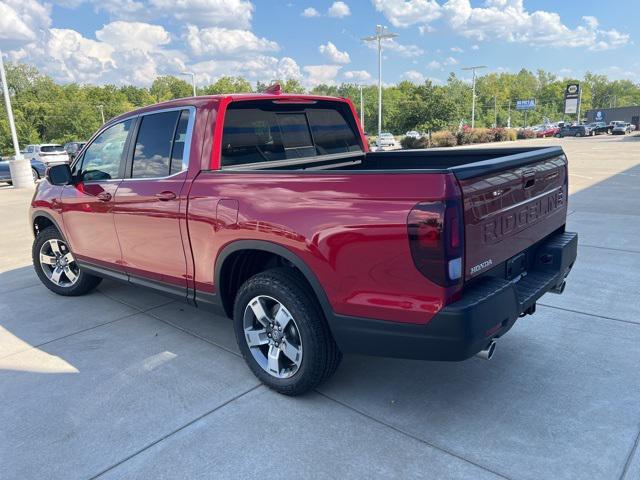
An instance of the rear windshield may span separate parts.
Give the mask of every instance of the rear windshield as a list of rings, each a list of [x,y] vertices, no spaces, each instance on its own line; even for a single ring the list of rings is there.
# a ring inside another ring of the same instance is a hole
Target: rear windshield
[[[60,152],[64,152],[65,151],[62,145],[46,145],[40,147],[40,151],[46,153]]]
[[[356,127],[347,104],[327,101],[319,101],[312,104],[280,104],[269,101],[250,102],[243,101],[231,103],[225,115],[222,145],[222,167],[276,161],[282,161],[333,154],[342,154],[350,152],[362,152]]]

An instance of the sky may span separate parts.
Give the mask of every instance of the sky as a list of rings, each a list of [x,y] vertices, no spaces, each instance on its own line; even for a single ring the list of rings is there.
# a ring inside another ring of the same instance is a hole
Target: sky
[[[580,77],[587,71],[640,82],[640,0],[478,0],[81,0],[0,0],[0,47],[10,60],[31,64],[60,82],[133,84],[148,87],[158,75],[178,75],[184,71],[195,71],[197,83],[204,86],[225,75],[241,75],[252,82],[296,78],[309,88],[321,83],[334,84],[345,82],[365,84],[377,82],[377,53],[374,45],[361,39],[373,34],[378,23],[399,36],[383,43],[383,82],[390,85],[403,80],[445,82],[450,72],[468,79],[464,66],[487,65],[485,72],[516,72],[523,68],[534,70],[541,68],[562,77]]]

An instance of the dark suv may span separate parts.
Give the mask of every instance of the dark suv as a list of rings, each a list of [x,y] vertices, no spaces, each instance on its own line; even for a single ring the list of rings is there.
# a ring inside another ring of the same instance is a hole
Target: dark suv
[[[78,154],[87,142],[79,142],[73,141],[75,142],[69,142],[64,145],[64,150],[68,153],[70,161],[72,161]]]
[[[565,125],[559,130],[558,136],[562,138],[562,137],[569,136],[581,137],[590,135],[590,130],[587,126],[583,125],[577,125],[571,126]]]

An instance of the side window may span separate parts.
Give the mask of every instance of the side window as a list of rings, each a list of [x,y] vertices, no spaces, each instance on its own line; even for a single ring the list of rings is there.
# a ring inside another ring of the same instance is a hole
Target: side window
[[[124,159],[126,141],[133,120],[129,120],[113,125],[101,133],[91,144],[85,151],[80,169],[79,177],[81,181],[89,181],[115,179],[119,178],[120,166]]]
[[[33,153],[34,151],[34,147],[33,145],[29,145],[27,149],[27,153]]]
[[[189,116],[189,110],[181,110],[149,114],[142,117],[136,142],[131,174],[131,178],[144,178],[165,177],[181,171],[187,167],[184,156]]]

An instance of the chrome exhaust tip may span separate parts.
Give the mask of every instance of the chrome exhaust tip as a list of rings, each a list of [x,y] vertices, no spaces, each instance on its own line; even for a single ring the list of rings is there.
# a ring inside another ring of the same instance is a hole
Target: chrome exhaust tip
[[[551,288],[550,293],[558,294],[562,294],[564,292],[566,285],[566,281],[563,281],[562,283],[556,286],[552,289]]]
[[[491,341],[487,347],[476,354],[475,356],[486,360],[490,360],[494,354],[497,343],[495,340],[491,340]]]

